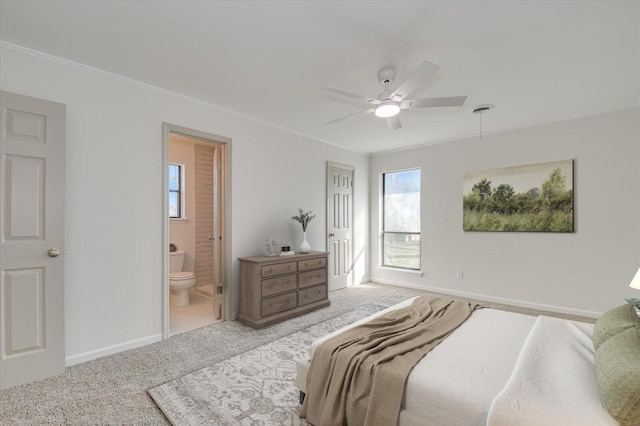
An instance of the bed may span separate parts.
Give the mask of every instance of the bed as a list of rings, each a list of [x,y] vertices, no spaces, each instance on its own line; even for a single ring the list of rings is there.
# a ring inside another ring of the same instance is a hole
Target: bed
[[[416,364],[407,378],[398,424],[402,426],[454,425],[487,425],[491,426],[534,425],[590,425],[599,426],[640,424],[640,321],[633,307],[623,305],[603,315],[594,326],[590,324],[542,316],[536,317],[487,308],[477,310],[450,335]],[[319,345],[342,332],[391,311],[410,305],[416,298],[411,298],[317,340],[310,346],[310,359],[299,361],[297,382],[303,398],[307,388],[307,373],[312,358]]]

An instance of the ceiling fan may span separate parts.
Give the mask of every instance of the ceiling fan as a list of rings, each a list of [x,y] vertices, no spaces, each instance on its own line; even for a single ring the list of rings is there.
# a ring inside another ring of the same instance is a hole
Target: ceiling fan
[[[407,99],[411,94],[431,76],[442,67],[428,60],[423,63],[394,90],[390,88],[395,76],[395,70],[388,68],[380,70],[377,75],[380,84],[384,86],[384,90],[375,98],[370,98],[331,86],[321,88],[324,90],[366,102],[374,107],[325,123],[328,125],[363,114],[373,113],[378,117],[385,118],[389,130],[393,131],[402,127],[398,114],[401,110],[415,108],[438,107],[449,107],[462,106],[466,100],[467,96],[444,97],[421,99]]]

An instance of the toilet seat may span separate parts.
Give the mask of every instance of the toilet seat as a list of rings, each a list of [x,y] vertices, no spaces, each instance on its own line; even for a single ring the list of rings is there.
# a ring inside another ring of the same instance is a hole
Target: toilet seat
[[[182,272],[174,272],[169,274],[169,276],[170,280],[175,281],[180,281],[187,280],[195,278],[195,274],[192,272],[184,271],[180,271]]]

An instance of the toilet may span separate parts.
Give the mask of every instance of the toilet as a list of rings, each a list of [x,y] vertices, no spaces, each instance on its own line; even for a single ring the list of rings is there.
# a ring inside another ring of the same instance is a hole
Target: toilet
[[[170,305],[176,307],[181,307],[189,305],[189,289],[195,285],[196,277],[193,272],[183,271],[182,270],[184,262],[185,252],[184,250],[179,250],[174,252],[170,252],[169,278],[170,290]]]

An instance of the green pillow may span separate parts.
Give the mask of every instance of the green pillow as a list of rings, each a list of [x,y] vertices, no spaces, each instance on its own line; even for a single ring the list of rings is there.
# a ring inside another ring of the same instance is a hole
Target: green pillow
[[[600,345],[610,338],[628,329],[633,328],[640,329],[640,319],[633,306],[629,304],[625,304],[608,311],[598,318],[594,325],[593,336],[594,349],[597,350]]]
[[[623,426],[627,426],[640,424],[640,330],[636,328],[627,328],[627,329],[607,339],[599,347],[595,353],[595,361],[600,393],[607,411]],[[634,310],[633,314],[638,318]]]

